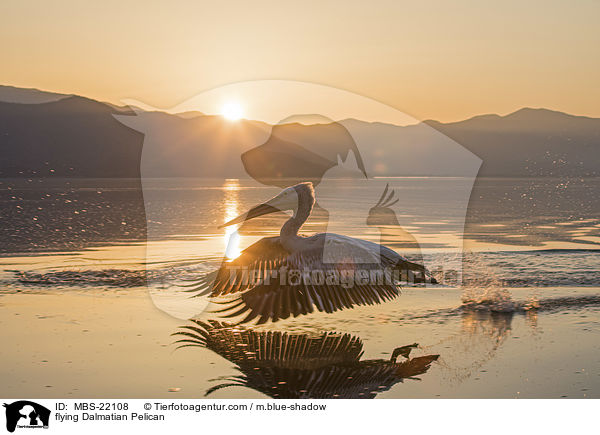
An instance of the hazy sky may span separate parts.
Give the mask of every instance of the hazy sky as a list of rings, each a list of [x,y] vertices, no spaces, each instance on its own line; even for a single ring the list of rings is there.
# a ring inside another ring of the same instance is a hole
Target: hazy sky
[[[505,114],[524,106],[549,108],[577,114],[600,117],[600,0],[558,1],[432,1],[290,2],[112,1],[92,2],[58,1],[2,1],[0,8],[0,83],[82,95],[115,103],[130,97],[166,109],[204,90],[230,83],[256,79],[300,80],[333,86],[371,97],[420,119],[457,120],[483,113]]]

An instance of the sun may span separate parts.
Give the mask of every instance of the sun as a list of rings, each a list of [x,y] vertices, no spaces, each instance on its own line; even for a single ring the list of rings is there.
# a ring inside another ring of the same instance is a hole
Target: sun
[[[244,114],[243,109],[240,103],[235,101],[231,101],[224,104],[221,109],[221,115],[227,119],[231,121],[235,121],[241,119]]]

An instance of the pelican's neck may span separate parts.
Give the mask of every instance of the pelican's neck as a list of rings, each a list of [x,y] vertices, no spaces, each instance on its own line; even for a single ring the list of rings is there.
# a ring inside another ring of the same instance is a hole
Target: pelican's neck
[[[313,207],[314,201],[311,197],[310,200],[299,200],[298,208],[294,215],[283,224],[280,233],[281,244],[288,250],[294,250],[296,240],[300,239],[298,232],[301,227],[309,217]]]

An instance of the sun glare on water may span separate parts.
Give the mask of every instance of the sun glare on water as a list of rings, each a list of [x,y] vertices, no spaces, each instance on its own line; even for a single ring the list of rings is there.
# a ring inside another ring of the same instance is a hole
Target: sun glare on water
[[[235,179],[227,179],[223,186],[225,196],[224,200],[225,210],[224,222],[232,219],[239,215],[239,193],[240,187],[239,180]],[[237,258],[241,253],[239,246],[240,240],[240,236],[235,227],[229,226],[231,227],[226,227],[224,236],[225,252],[225,256],[230,260]]]
[[[238,120],[243,117],[244,113],[243,109],[240,103],[235,101],[231,101],[224,104],[221,109],[221,113],[227,120],[234,121]]]

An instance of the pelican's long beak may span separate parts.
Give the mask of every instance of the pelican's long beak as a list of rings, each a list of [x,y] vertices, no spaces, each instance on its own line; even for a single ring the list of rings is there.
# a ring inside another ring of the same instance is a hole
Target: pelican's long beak
[[[241,223],[248,220],[261,216],[279,211],[294,210],[298,207],[298,196],[294,188],[287,188],[280,193],[280,194],[268,201],[252,208],[248,211],[229,221],[217,227],[221,228]]]
[[[217,227],[220,229],[224,227],[237,224],[253,218],[272,213],[279,211],[280,210],[265,203],[252,208],[248,211],[225,223]]]

